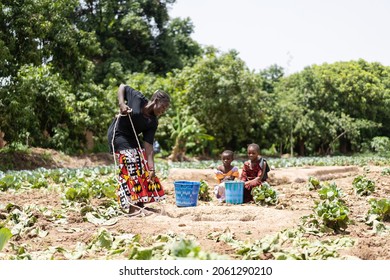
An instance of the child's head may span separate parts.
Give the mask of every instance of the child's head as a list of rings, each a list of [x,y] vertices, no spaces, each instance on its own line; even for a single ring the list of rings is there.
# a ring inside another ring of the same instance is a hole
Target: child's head
[[[221,155],[221,159],[223,163],[225,166],[229,166],[234,159],[234,153],[230,150],[227,150],[223,151]]]
[[[256,161],[258,158],[260,154],[260,148],[258,144],[252,143],[253,144],[249,144],[247,148],[247,154],[250,160],[252,161]]]

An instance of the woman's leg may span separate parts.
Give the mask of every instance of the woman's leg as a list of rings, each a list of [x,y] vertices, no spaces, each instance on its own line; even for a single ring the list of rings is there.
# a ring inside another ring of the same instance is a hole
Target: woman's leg
[[[119,186],[117,192],[120,205],[123,209],[127,210],[131,208],[136,208],[143,207],[143,203],[140,199],[138,194],[141,188],[139,184],[138,176],[141,172],[139,170],[140,163],[138,154],[136,149],[129,149],[117,153],[119,165],[119,171],[118,175],[119,179]]]

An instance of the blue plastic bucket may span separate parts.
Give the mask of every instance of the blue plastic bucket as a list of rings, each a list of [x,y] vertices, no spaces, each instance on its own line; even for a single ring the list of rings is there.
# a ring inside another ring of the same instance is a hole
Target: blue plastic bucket
[[[179,207],[190,207],[197,206],[198,197],[200,186],[200,182],[194,181],[175,181],[174,184],[176,201],[176,205]]]
[[[225,191],[226,203],[235,204],[242,204],[243,202],[244,188],[244,182],[240,181],[229,181],[225,182]]]

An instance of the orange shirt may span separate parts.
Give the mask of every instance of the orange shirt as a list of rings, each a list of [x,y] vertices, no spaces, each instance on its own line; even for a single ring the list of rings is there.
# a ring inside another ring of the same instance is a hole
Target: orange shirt
[[[223,173],[223,172],[217,169],[215,173],[216,174],[216,178],[218,181],[218,183],[221,183],[226,177],[230,177],[232,176],[236,178],[234,179],[238,179],[239,175],[239,172],[237,167],[233,166],[233,168],[229,171],[227,173]]]

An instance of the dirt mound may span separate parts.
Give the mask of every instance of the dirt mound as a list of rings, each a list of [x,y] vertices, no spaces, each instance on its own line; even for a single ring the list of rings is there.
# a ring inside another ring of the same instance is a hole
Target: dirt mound
[[[77,156],[70,156],[52,149],[34,148],[29,148],[29,151],[18,151],[10,153],[0,153],[0,170],[4,171],[9,170],[32,170],[41,167],[48,169],[57,168],[79,168],[96,166],[109,165],[113,163],[113,158],[111,154],[107,153],[90,154]]]
[[[315,177],[322,181],[327,180],[331,180],[344,177],[351,176],[359,172],[359,168],[356,166],[327,166],[323,167],[313,166],[307,167],[298,167],[284,168],[274,169],[269,172],[269,181],[274,184],[293,183],[293,182],[298,183],[306,182],[310,176]]]

